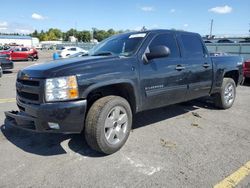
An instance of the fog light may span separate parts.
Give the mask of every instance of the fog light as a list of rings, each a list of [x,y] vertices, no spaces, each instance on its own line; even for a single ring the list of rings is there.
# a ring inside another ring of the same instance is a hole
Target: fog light
[[[48,122],[49,127],[52,129],[60,129],[60,127],[58,123]]]

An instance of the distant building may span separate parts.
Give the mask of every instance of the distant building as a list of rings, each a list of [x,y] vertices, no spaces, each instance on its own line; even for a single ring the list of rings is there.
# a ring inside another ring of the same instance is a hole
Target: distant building
[[[91,39],[90,42],[96,44],[98,44],[98,40],[96,39]]]
[[[73,36],[69,36],[69,42],[77,42],[77,38]]]
[[[11,35],[0,35],[0,45],[8,45],[12,44],[21,45],[28,47],[33,47],[39,44],[39,39],[37,38],[33,38],[29,36],[25,36]]]

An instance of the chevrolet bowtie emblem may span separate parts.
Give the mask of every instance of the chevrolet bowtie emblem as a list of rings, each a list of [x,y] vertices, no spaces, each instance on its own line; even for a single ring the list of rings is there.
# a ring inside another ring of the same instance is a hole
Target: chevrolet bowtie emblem
[[[28,74],[24,74],[22,77],[23,80],[28,80],[29,79],[29,75]]]

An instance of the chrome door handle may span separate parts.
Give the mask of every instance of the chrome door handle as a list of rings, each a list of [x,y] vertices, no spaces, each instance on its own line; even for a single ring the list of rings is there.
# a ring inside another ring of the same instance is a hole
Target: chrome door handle
[[[211,66],[207,63],[204,63],[203,66],[205,68],[207,68]]]
[[[177,65],[175,69],[178,71],[181,71],[185,69],[185,67],[181,65]]]

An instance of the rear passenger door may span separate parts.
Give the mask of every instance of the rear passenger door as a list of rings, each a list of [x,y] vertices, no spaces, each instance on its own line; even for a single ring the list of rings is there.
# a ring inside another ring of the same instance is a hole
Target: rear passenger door
[[[183,58],[187,65],[186,67],[188,72],[188,88],[187,99],[189,100],[208,95],[210,91],[212,85],[213,69],[211,60],[205,47],[200,36],[197,34],[181,33],[178,37],[183,54]]]
[[[175,35],[172,33],[163,33],[157,35],[152,39],[147,48],[145,53],[148,53],[153,46],[157,46],[162,45],[168,47],[170,50],[170,54],[168,57],[164,57],[150,60],[148,63],[142,62],[140,66],[140,71],[141,87],[142,93],[146,93],[142,97],[142,103],[143,109],[147,109],[159,107],[183,101],[185,100],[187,89],[187,76],[185,68],[186,65],[184,65],[181,59],[179,50]]]
[[[21,57],[19,58],[24,59],[28,59],[29,53],[28,55],[29,49],[25,47],[22,47],[21,50]]]

